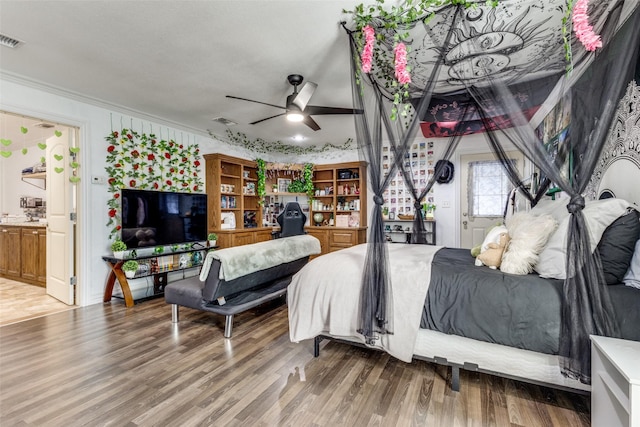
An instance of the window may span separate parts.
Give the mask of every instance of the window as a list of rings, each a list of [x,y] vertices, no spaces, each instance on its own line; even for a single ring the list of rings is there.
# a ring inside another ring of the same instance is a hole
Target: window
[[[513,187],[500,162],[496,160],[489,161],[477,161],[469,163],[468,184],[468,193],[469,217],[502,217],[508,196]],[[511,162],[516,162],[512,158]]]

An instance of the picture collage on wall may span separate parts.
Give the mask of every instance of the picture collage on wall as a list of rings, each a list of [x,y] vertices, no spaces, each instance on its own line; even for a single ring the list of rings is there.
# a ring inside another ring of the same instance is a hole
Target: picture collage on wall
[[[422,141],[418,142],[414,142],[408,152],[404,154],[403,165],[404,169],[409,171],[413,179],[413,184],[419,193],[425,188],[429,180],[434,174],[435,163],[434,144],[432,141]],[[414,216],[414,202],[411,192],[404,179],[402,171],[397,170],[395,176],[391,181],[384,193],[385,204],[392,216],[405,215]],[[383,172],[386,176],[394,161],[394,155],[393,151],[388,143],[384,143],[383,147],[383,155],[382,162]],[[421,203],[435,203],[433,187]]]

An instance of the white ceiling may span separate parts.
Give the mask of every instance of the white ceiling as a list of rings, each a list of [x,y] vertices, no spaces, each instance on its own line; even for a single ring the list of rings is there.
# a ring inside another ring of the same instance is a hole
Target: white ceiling
[[[352,116],[313,116],[322,129],[316,133],[304,125],[289,123],[283,116],[255,125],[247,123],[283,112],[273,107],[224,98],[231,95],[282,105],[293,90],[286,77],[295,72],[319,85],[309,104],[343,107],[352,107],[347,35],[338,23],[349,16],[342,14],[343,8],[350,8],[359,1],[296,0],[286,1],[261,0],[205,1],[46,1],[0,0],[0,32],[25,43],[16,49],[0,47],[0,69],[2,73],[59,88],[109,104],[144,113],[200,134],[206,134],[208,129],[224,137],[227,127],[210,119],[220,116],[238,123],[228,129],[245,133],[249,137],[294,144],[291,138],[298,133],[306,138],[304,144],[342,143],[355,136]]]
[[[351,19],[341,11],[352,8],[363,0],[224,0],[176,1],[164,0],[92,1],[0,0],[0,33],[25,42],[15,50],[0,46],[0,72],[10,77],[41,83],[95,100],[131,114],[160,119],[166,124],[205,135],[209,132],[224,137],[227,129],[246,134],[249,140],[260,138],[269,142],[306,145],[341,144],[356,136],[352,116],[312,116],[322,129],[316,132],[301,123],[290,123],[282,116],[254,125],[248,123],[281,113],[282,109],[224,97],[231,95],[283,106],[293,89],[286,79],[289,74],[299,74],[318,84],[309,105],[352,107],[348,38],[339,22]],[[499,7],[486,13],[484,28],[471,30],[491,33],[485,40],[495,41],[509,34],[512,42],[520,40],[518,50],[506,43],[483,51],[468,53],[469,58],[502,59],[509,67],[492,69],[494,73],[516,80],[528,73],[563,72],[565,66],[560,24],[565,0],[501,0]],[[589,4],[596,32],[603,27],[610,8],[623,4],[623,17],[638,4],[638,0],[602,0]],[[428,76],[433,47],[426,44],[413,50],[417,87],[421,81],[417,73],[423,68],[422,76]],[[440,87],[448,85],[452,73],[444,66]],[[573,39],[574,63],[585,52]],[[238,124],[230,127],[211,121],[221,116]],[[433,22],[436,39],[447,33]],[[302,143],[292,141],[293,135],[301,135],[307,139]],[[470,44],[463,38],[455,41],[460,47]],[[470,61],[459,61],[457,66],[470,66]]]

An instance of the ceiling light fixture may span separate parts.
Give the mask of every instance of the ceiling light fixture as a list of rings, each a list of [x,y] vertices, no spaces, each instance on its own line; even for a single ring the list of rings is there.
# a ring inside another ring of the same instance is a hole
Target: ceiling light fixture
[[[286,116],[288,121],[295,122],[302,122],[304,119],[304,115],[299,112],[295,111],[289,111]]]
[[[291,138],[295,141],[297,141],[299,142],[305,140],[305,137],[301,135],[296,135]]]
[[[304,120],[304,116],[302,113],[301,109],[296,105],[292,103],[288,103],[286,117],[288,121],[295,122],[301,122]]]

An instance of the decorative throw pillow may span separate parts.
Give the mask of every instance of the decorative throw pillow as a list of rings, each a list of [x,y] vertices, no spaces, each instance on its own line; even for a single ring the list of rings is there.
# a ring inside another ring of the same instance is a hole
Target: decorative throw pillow
[[[528,274],[532,272],[538,260],[539,253],[543,250],[549,238],[556,229],[558,225],[557,221],[550,215],[546,214],[538,216],[524,212],[513,214],[513,216],[507,220],[507,227],[511,240],[502,259],[501,270],[506,273],[522,275]]]
[[[633,256],[636,243],[640,237],[640,222],[638,210],[631,209],[631,211],[615,220],[612,224],[607,227],[604,232],[597,247],[601,260],[606,283],[612,285],[621,283],[630,265]]]
[[[567,238],[570,215],[566,209],[566,198],[552,203],[564,204],[564,213],[556,231],[550,238],[545,248],[540,254],[538,263],[534,268],[541,277],[561,279],[566,279],[566,270],[565,263]],[[588,201],[582,212],[589,229],[591,250],[594,251],[605,229],[613,222],[627,211],[631,204],[625,200],[613,198],[600,200]],[[556,207],[552,214],[557,219],[562,209]],[[537,206],[529,212],[535,214],[540,212],[549,213],[543,209],[537,210]]]
[[[640,239],[636,243],[633,257],[632,258],[629,269],[625,275],[623,279],[624,284],[628,286],[640,289]]]
[[[493,269],[496,269],[500,267],[504,251],[508,244],[510,240],[509,234],[505,232],[500,234],[498,243],[489,243],[488,248],[477,256],[477,261],[479,261],[484,265],[488,266]]]
[[[484,252],[489,248],[489,244],[494,243],[498,243],[502,233],[508,233],[506,226],[503,225],[499,225],[492,228],[488,231],[482,244],[480,248],[480,253]],[[483,265],[481,261],[476,259],[475,264],[477,266],[481,266]]]

